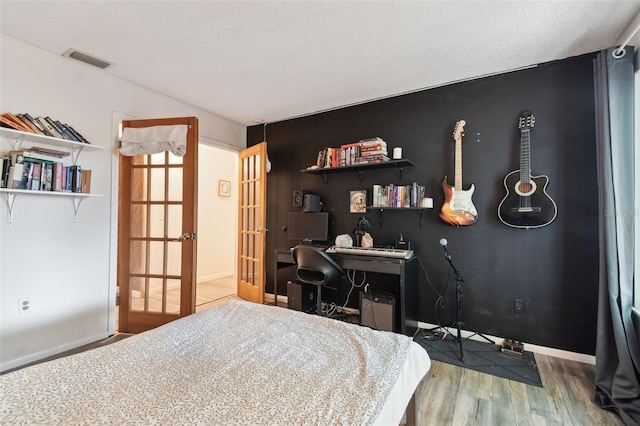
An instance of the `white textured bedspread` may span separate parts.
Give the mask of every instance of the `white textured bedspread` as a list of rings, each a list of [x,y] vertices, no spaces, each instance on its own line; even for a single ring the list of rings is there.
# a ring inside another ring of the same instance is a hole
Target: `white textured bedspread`
[[[411,338],[286,309],[237,301],[225,304],[187,317],[158,328],[97,349],[29,367],[0,376],[0,424],[171,425],[238,425],[348,425],[373,423],[396,381],[409,350]]]

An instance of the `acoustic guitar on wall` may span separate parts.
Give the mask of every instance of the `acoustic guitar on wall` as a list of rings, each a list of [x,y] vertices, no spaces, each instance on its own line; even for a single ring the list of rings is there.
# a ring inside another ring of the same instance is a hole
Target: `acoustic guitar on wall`
[[[498,206],[498,217],[506,225],[517,228],[539,228],[549,224],[557,217],[557,207],[555,203],[547,193],[546,189],[550,179],[546,175],[532,176],[531,169],[530,147],[531,139],[530,135],[535,123],[535,117],[528,111],[522,114],[519,119],[520,139],[520,169],[510,172],[504,179],[504,184],[507,194]]]
[[[468,190],[462,190],[462,137],[464,133],[465,120],[459,120],[456,124],[453,134],[455,142],[455,184],[452,188],[447,182],[447,175],[442,179],[442,187],[445,195],[445,199],[439,215],[441,219],[445,222],[455,226],[470,225],[477,221],[477,211],[472,201],[472,196],[476,187],[472,184]]]

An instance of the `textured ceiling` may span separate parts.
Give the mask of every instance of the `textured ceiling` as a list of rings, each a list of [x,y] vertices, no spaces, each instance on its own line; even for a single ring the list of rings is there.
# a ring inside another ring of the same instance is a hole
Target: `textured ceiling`
[[[613,46],[640,10],[640,1],[435,1],[413,2],[381,1],[376,2],[174,1],[169,2],[151,1],[4,1],[0,2],[0,29],[2,33],[60,55],[72,47],[113,63],[105,72],[191,104],[246,125],[255,124],[257,119],[271,122],[532,65],[582,54]]]

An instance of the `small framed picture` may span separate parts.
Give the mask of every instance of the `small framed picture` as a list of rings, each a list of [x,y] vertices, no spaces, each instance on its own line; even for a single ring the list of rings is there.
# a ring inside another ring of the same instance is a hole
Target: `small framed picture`
[[[219,196],[224,197],[230,197],[230,181],[224,180],[219,180],[219,185],[218,192]]]
[[[350,213],[366,213],[367,199],[366,194],[366,190],[354,190],[350,192]]]

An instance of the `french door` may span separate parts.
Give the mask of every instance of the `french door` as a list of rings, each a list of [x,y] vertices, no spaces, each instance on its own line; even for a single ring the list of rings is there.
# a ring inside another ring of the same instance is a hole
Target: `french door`
[[[188,125],[186,154],[182,157],[166,152],[148,155],[119,156],[118,258],[119,312],[119,332],[139,333],[195,312],[197,209],[197,198],[198,120],[194,117],[139,120],[124,120],[121,127],[139,128],[157,126]]]
[[[266,275],[265,266],[266,228],[266,179],[267,143],[263,142],[239,153],[238,227],[238,269],[237,273],[238,281],[237,288],[238,296],[246,300],[260,304],[264,303],[264,294]]]

